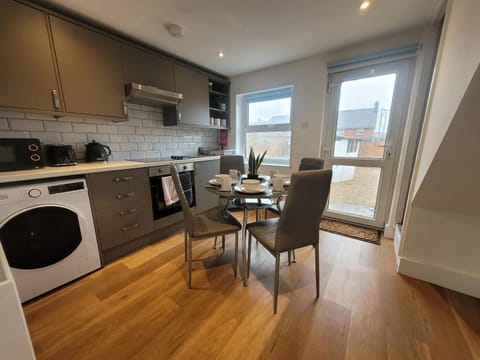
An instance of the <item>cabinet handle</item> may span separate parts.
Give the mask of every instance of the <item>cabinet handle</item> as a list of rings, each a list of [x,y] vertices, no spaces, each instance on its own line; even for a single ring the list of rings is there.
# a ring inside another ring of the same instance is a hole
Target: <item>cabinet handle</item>
[[[126,181],[130,181],[134,178],[131,176],[127,176],[125,177],[118,177],[114,178],[114,182],[121,182]]]
[[[60,100],[58,95],[58,91],[56,89],[52,89],[52,91],[51,91],[54,107],[57,110],[61,109],[60,108]]]
[[[133,192],[131,192],[127,194],[118,194],[116,195],[116,199],[121,199],[135,196],[135,193]]]
[[[122,216],[129,214],[133,214],[136,213],[136,208],[131,208],[127,210],[123,210],[119,211],[119,215]]]
[[[178,113],[178,122],[181,122],[182,115],[180,111]]]
[[[124,100],[123,103],[123,111],[124,115],[128,115],[128,109],[127,104]]]
[[[139,225],[140,224],[137,223],[127,226],[122,227],[121,229],[123,232],[127,231],[132,230],[139,227]]]

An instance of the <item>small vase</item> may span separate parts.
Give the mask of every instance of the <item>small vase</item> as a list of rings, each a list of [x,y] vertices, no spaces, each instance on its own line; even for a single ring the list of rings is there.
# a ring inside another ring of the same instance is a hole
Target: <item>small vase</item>
[[[250,179],[258,179],[259,175],[258,177],[258,174],[247,174],[247,178]]]

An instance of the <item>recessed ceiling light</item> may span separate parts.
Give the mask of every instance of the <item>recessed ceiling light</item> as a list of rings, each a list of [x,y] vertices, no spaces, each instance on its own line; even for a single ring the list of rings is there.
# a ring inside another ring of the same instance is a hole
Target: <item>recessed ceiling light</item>
[[[370,1],[363,1],[360,6],[361,11],[362,10],[366,10],[370,5]]]
[[[224,54],[223,51],[219,51],[217,54],[217,55],[220,59],[224,58]]]
[[[182,38],[184,34],[183,32],[183,28],[179,25],[175,24],[167,24],[166,27],[167,30],[172,37],[178,38]]]

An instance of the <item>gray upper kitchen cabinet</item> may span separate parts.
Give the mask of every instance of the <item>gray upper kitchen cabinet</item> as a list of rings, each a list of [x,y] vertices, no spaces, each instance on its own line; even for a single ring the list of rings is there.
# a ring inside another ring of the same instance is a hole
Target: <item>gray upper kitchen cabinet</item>
[[[214,178],[215,174],[219,174],[220,160],[209,160],[207,161],[200,161],[195,163],[195,185],[196,203],[196,207],[197,213],[205,211],[214,207],[219,206],[219,200],[218,196],[211,193],[206,190],[205,187],[210,179]]]
[[[174,67],[173,62],[153,54],[149,52],[127,44],[122,44],[122,55],[124,70],[125,83],[127,84],[133,82],[145,85],[155,86],[163,90],[175,91],[174,76]]]
[[[126,118],[125,97],[121,51],[121,42],[94,31],[54,16],[50,16],[50,20],[54,45],[60,76],[64,99],[66,112],[114,117],[119,118]]]
[[[180,114],[178,124],[201,126],[209,126],[209,104],[208,81],[208,77],[204,74],[181,65],[175,63],[174,67],[175,83],[175,91],[183,94],[183,99],[178,108]],[[165,125],[175,125],[175,124],[165,122]]]
[[[59,91],[48,31],[46,15],[42,12],[25,5],[9,0],[1,0],[0,6],[0,106],[12,107],[50,111],[61,111],[61,101],[54,101]]]

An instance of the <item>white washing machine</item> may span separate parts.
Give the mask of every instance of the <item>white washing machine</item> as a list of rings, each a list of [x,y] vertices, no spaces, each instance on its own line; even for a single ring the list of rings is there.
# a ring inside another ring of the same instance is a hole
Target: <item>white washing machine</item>
[[[101,265],[86,182],[82,177],[68,180],[44,182],[27,185],[21,184],[15,186],[0,188],[0,240],[16,284],[21,301],[24,302],[99,268]]]

